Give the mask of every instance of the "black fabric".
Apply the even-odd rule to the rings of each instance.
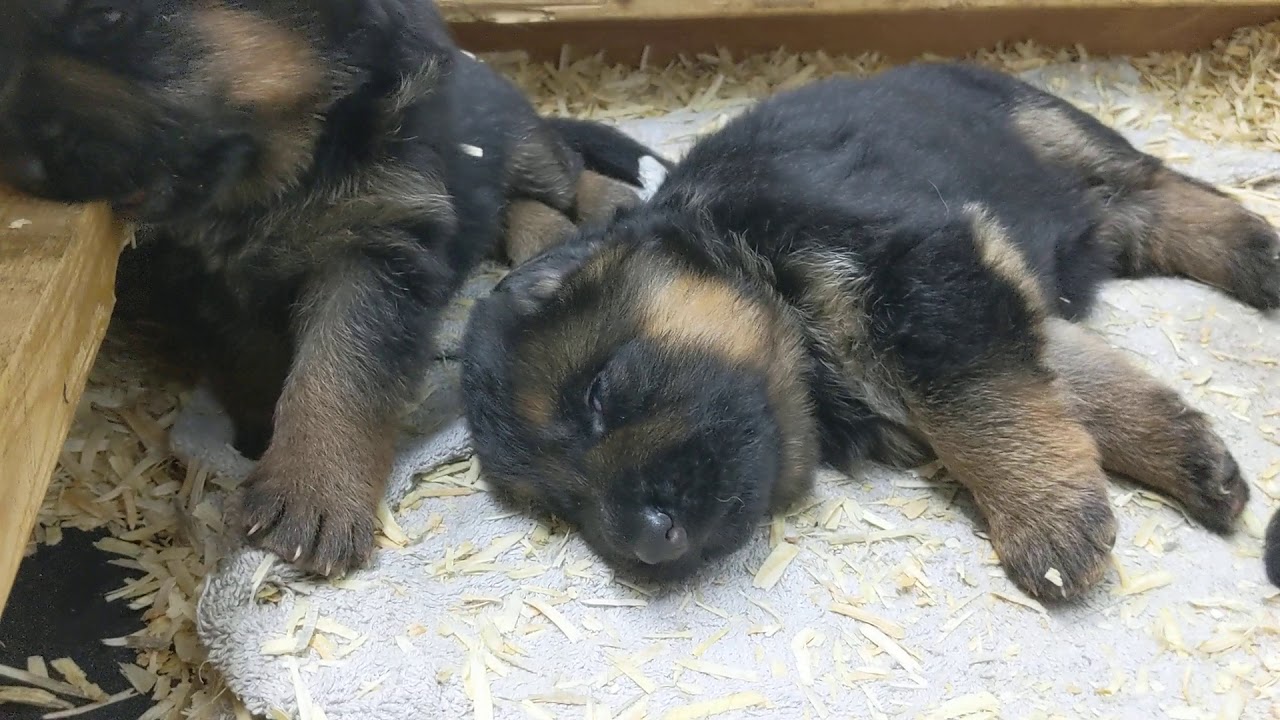
[[[90,680],[110,695],[130,688],[120,671],[119,664],[135,662],[136,651],[105,646],[99,641],[134,633],[143,627],[141,612],[129,609],[127,601],[110,602],[104,597],[136,573],[108,562],[117,556],[101,551],[92,545],[106,533],[89,533],[66,529],[63,540],[56,546],[40,546],[36,554],[23,560],[6,607],[0,617],[0,664],[25,669],[27,656],[41,655],[47,662],[69,656],[83,669]],[[148,697],[138,697],[76,717],[85,720],[136,720],[152,706]],[[0,711],[2,720],[37,720],[50,710],[16,705],[2,705]],[[52,667],[49,674],[59,677]],[[20,684],[5,680],[1,684]],[[70,699],[79,705],[85,701]]]

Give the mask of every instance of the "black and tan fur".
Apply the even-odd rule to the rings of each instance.
[[[1174,275],[1197,279],[1262,310],[1280,305],[1280,255],[1274,228],[1226,196],[1142,153],[1090,116],[1011,77],[960,63],[893,69],[871,79],[823,81],[764,101],[693,147],[650,201],[514,270],[473,315],[464,358],[464,394],[478,454],[490,481],[512,498],[564,517],[619,571],[659,579],[687,578],[743,545],[767,513],[782,510],[807,491],[818,462],[844,469],[865,458],[902,468],[938,457],[972,494],[1009,577],[1027,591],[1045,598],[1076,598],[1103,576],[1117,525],[1107,494],[1107,470],[1179,499],[1210,530],[1227,533],[1249,499],[1248,486],[1209,419],[1078,325],[1106,278]]]
[[[126,252],[121,271],[122,312],[133,311],[180,334],[235,423],[237,448],[260,461],[243,487],[238,522],[255,543],[309,570],[337,574],[363,565],[373,548],[375,508],[389,470],[400,417],[420,393],[438,314],[479,259],[497,254],[504,234],[521,238],[516,254],[524,256],[559,238],[530,232],[514,205],[535,204],[567,220],[545,231],[560,232],[609,212],[600,204],[622,198],[616,182],[594,171],[567,134],[539,118],[515,87],[456,47],[432,4],[425,0],[19,0],[6,6],[0,26],[0,178],[32,195],[70,202],[106,200],[138,223],[138,249]],[[644,150],[633,143],[615,154]]]

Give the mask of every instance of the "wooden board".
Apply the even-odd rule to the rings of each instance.
[[[1085,9],[1154,9],[1174,7],[1255,7],[1276,6],[1275,0],[1176,1],[1164,0],[438,0],[442,11],[450,20],[516,23],[583,20],[600,21],[710,18],[723,19],[746,17],[773,16],[870,14],[875,13],[960,12],[1019,9],[1045,10],[1052,9],[1080,10]]]
[[[90,370],[107,327],[114,302],[115,269],[126,231],[107,208],[100,206],[71,207],[27,200],[0,190],[0,607],[2,611]]]
[[[556,61],[567,44],[575,57],[604,51],[610,61],[636,65],[644,52],[650,62],[664,62],[678,54],[690,55],[725,48],[737,54],[778,49],[849,54],[877,51],[898,62],[927,53],[955,57],[1003,43],[1031,40],[1056,48],[1082,45],[1094,54],[1143,54],[1154,51],[1189,51],[1204,48],[1238,28],[1280,19],[1280,2],[1150,2],[1146,0],[1099,2],[1088,0],[1069,2],[1052,0],[948,2],[944,0],[812,0],[776,13],[769,4],[792,0],[758,0],[761,7],[745,12],[750,0],[633,0],[629,3],[606,0],[594,14],[573,6],[534,11],[527,8],[543,6],[521,0],[451,0],[446,10],[462,45],[475,52],[525,50],[535,59]],[[737,9],[724,17],[708,14],[718,1]],[[526,7],[516,15],[509,15],[512,6]]]

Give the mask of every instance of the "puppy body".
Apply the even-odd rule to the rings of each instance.
[[[257,543],[312,571],[343,572],[362,565],[373,549],[374,509],[390,467],[398,420],[419,394],[438,314],[478,261],[497,252],[513,221],[506,212],[516,202],[534,202],[577,222],[584,209],[578,199],[584,163],[565,137],[541,120],[513,86],[457,48],[429,2],[298,0],[149,0],[122,4],[23,1],[5,22],[0,100],[0,177],[32,195],[73,202],[107,199],[138,223],[138,249],[125,252],[120,275],[121,308],[177,332],[235,422],[237,448],[260,461],[243,489],[240,522]]]
[[[647,204],[516,269],[474,313],[464,363],[464,394],[480,460],[493,482],[512,496],[575,522],[600,554],[621,570],[659,579],[685,577],[740,546],[767,512],[782,510],[806,491],[819,461],[844,468],[863,458],[908,467],[938,456],[973,493],[1004,565],[1020,586],[1042,597],[1076,596],[1101,576],[1116,528],[1106,494],[1105,471],[1121,472],[1178,498],[1209,528],[1226,531],[1249,495],[1233,459],[1202,414],[1069,322],[1087,314],[1100,281],[1118,275],[1176,274],[1200,279],[1260,308],[1280,303],[1280,267],[1274,229],[1215,190],[1174,172],[1068,104],[1006,76],[959,64],[907,66],[867,80],[828,80],[766,100],[695,146]]]

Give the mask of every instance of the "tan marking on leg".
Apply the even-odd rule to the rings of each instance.
[[[1263,217],[1246,209],[1240,202],[1168,167],[1154,156],[1098,138],[1061,109],[1032,103],[1013,110],[1013,126],[1043,161],[1073,170],[1100,186],[1094,190],[1101,222],[1096,235],[1102,243],[1112,245],[1123,262],[1122,271],[1133,276],[1162,275],[1187,277],[1217,288],[1254,307],[1268,309],[1280,306],[1280,242],[1273,227]]]
[[[567,239],[575,230],[574,224],[562,213],[538,201],[517,198],[509,203],[506,212],[505,250],[511,265],[518,265]]]
[[[1265,221],[1247,210],[1237,201],[1194,183],[1172,171],[1166,170],[1158,173],[1154,187],[1150,191],[1156,213],[1156,223],[1146,245],[1150,260],[1156,267],[1169,273],[1183,275],[1219,288],[1230,289],[1234,280],[1232,267],[1240,261],[1241,246],[1251,233],[1256,233],[1268,227]]]
[[[576,189],[577,201],[577,214],[579,222],[583,224],[600,222],[610,219],[617,209],[633,207],[641,203],[637,193],[626,184],[591,171],[584,171],[578,181]]]
[[[369,351],[350,323],[359,322],[359,310],[377,290],[367,283],[359,268],[337,269],[309,291],[299,315],[302,323],[293,364],[276,407],[272,442],[245,484],[240,519],[245,527],[262,529],[252,537],[256,544],[315,573],[347,572],[363,565],[373,551],[375,511],[391,469],[399,424],[391,398],[372,394],[362,379],[371,374]]]
[[[1106,476],[1100,466],[1097,447],[1085,429],[1073,419],[1059,384],[1042,375],[1005,373],[974,380],[950,391],[947,398],[920,398],[912,402],[918,425],[948,470],[970,490],[989,527],[995,549],[1011,579],[1029,593],[1046,598],[1071,598],[1082,593],[1101,579],[1115,536],[1115,520],[1108,500]],[[1061,588],[1051,578],[1055,569],[1061,577]]]
[[[1225,532],[1244,509],[1249,492],[1233,458],[1205,415],[1189,407],[1175,391],[1150,376],[1091,332],[1062,320],[1054,319],[1047,324],[1046,361],[1068,386],[1073,411],[1097,442],[1105,469],[1143,484],[1182,502],[1196,519],[1217,532]]]

